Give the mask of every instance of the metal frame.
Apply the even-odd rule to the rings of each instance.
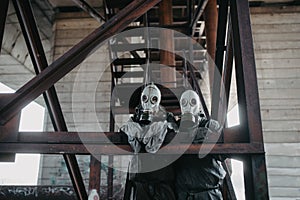
[[[52,85],[60,79],[85,59],[88,54],[95,49],[96,46],[113,34],[122,31],[126,26],[159,2],[158,0],[154,1],[135,1],[129,5],[101,27],[97,29],[64,55],[48,66],[42,45],[30,5],[28,1],[13,0],[13,1],[25,40],[35,69],[37,76],[28,82],[15,93],[1,108],[1,112],[2,119],[0,120],[2,125],[6,124],[11,118],[19,112],[21,108],[47,90],[44,94],[44,98],[52,120],[55,131],[67,131],[67,129],[54,87]],[[65,160],[76,192],[79,199],[87,199],[87,195],[77,162],[75,155],[63,154]],[[1,19],[1,43],[3,38],[5,19],[8,6],[8,1],[1,1],[1,8],[3,17]],[[132,12],[136,10],[139,12]]]
[[[47,59],[46,58],[36,25],[32,9],[30,5],[29,1],[25,1],[13,0],[13,2],[16,12],[25,40],[36,74],[38,74],[48,67]],[[48,90],[43,93],[43,95],[46,105],[48,111],[55,131],[68,131],[59,102],[54,86],[51,86]],[[87,195],[76,157],[74,154],[63,154],[64,159],[72,182],[76,193],[80,200],[86,199]]]
[[[87,196],[76,160],[75,154],[90,154],[86,147],[93,148],[97,154],[129,154],[131,150],[125,138],[113,132],[105,133],[83,133],[68,132],[59,104],[53,84],[59,80],[79,64],[100,44],[112,35],[123,30],[133,21],[145,13],[161,0],[136,0],[117,13],[104,24],[89,35],[58,59],[48,66],[33,17],[29,2],[20,0],[13,0],[28,49],[34,65],[37,75],[18,90],[15,94],[8,97],[4,100],[1,96],[0,115],[1,132],[0,153],[31,153],[62,154],[68,164],[74,187],[79,199],[86,199]],[[238,98],[240,109],[241,126],[224,130],[223,141],[215,145],[209,144],[194,144],[189,146],[185,154],[198,154],[200,147],[212,149],[211,154],[220,154],[243,160],[245,169],[244,173],[246,190],[246,199],[268,199],[268,193],[261,120],[252,36],[248,0],[228,0],[221,1],[217,37],[216,62],[218,69],[223,76],[215,79],[213,108],[212,113],[213,118],[224,117],[228,105],[220,105],[220,83],[224,81],[226,93],[228,97],[230,87],[233,57],[235,58]],[[27,104],[43,93],[56,132],[28,133],[18,133],[18,137],[11,137],[12,132],[6,127],[11,125],[11,119]],[[0,33],[0,41],[2,41],[8,4],[8,0],[2,0],[1,4]],[[230,6],[230,13],[232,32],[225,48],[225,37],[228,6]],[[175,154],[179,149],[186,148],[185,144],[173,146],[166,146],[166,153]],[[107,137],[117,145],[128,152],[121,151],[107,143]],[[98,181],[96,178],[90,186],[99,189]],[[100,177],[99,170],[94,170],[90,175]],[[85,145],[81,144],[83,139],[78,137],[85,135]],[[97,169],[101,163],[97,162],[93,169]],[[225,63],[223,63],[224,50],[225,54]],[[197,13],[194,17],[199,17]]]
[[[124,29],[133,21],[139,17],[161,0],[135,0],[102,25],[78,43],[62,56],[56,60],[39,74],[16,91],[16,96],[8,101],[0,110],[0,124],[3,125],[26,105],[40,95],[68,73],[84,60],[92,51],[108,38],[112,35],[122,31]]]

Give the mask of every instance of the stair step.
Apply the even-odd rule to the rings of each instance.
[[[115,59],[113,62],[114,65],[121,65],[125,67],[123,68],[129,68],[134,67],[130,65],[141,65],[146,63],[146,58],[117,58],[119,59]],[[200,60],[198,61],[194,61],[194,64],[197,66],[202,66],[205,62],[205,60]],[[182,67],[182,58],[176,60],[176,67]]]
[[[144,72],[143,71],[140,71],[136,72],[114,72],[112,73],[114,78],[142,78],[144,76]]]
[[[131,72],[127,71],[122,71],[124,72],[113,72],[112,74],[114,78],[143,78],[144,76],[144,71],[136,71]],[[181,83],[182,81],[182,69],[177,69],[176,77],[176,81],[177,83]],[[152,70],[152,72],[153,76],[158,78],[159,80],[160,75],[160,71],[154,70]],[[200,79],[201,79],[201,75],[200,72],[195,72],[196,77]],[[190,73],[188,70],[187,75],[189,77],[190,77]]]
[[[133,64],[140,65],[145,64],[147,59],[145,58],[117,58],[119,59],[115,59],[113,62],[114,65],[135,65]]]
[[[141,83],[123,83],[121,84],[116,86],[115,89],[116,94],[118,94],[128,96],[129,93],[133,94],[134,92],[140,94],[144,85]],[[181,94],[185,89],[181,86],[174,88],[167,88],[161,85],[157,85],[157,86],[160,90],[162,95],[162,99],[172,99],[176,98],[176,94],[178,96],[182,95]]]
[[[150,25],[150,27],[162,28],[171,29],[177,32],[179,32],[186,35],[190,34],[188,32],[188,25],[186,24],[178,24],[166,25],[152,24],[154,25]],[[141,24],[140,26],[129,26],[123,31],[127,31],[138,28],[145,28],[145,25]]]
[[[147,45],[144,43],[132,43],[128,44],[114,44],[110,45],[113,52],[117,52],[134,51],[146,51],[147,49]],[[182,51],[190,49],[190,45],[186,43],[188,42],[187,41],[179,40],[181,41],[176,40],[178,41],[175,41],[174,46],[175,52],[181,53],[182,55]],[[197,44],[196,44],[192,46],[193,52],[199,52],[206,53],[206,49],[202,48]],[[157,48],[159,47],[158,42],[158,40],[154,40],[150,46],[155,48],[151,48],[151,51],[157,51],[156,47]]]

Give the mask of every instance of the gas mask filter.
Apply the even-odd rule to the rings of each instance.
[[[182,94],[180,100],[180,104],[182,116],[181,117],[181,127],[184,128],[192,127],[196,124],[198,119],[197,117],[201,107],[200,99],[198,95],[195,91],[191,90],[187,90],[183,93]]]
[[[152,122],[153,116],[159,109],[159,105],[161,100],[161,93],[157,86],[152,83],[150,85],[146,86],[142,92],[141,96],[141,100],[142,112],[140,116],[140,122],[144,124],[149,124]]]

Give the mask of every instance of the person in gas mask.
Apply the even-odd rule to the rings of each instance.
[[[172,166],[168,166],[154,171],[144,172],[144,169],[150,165],[161,161],[162,157],[159,155],[155,154],[162,145],[167,134],[167,133],[177,131],[177,126],[173,114],[166,112],[164,108],[160,105],[161,97],[160,90],[152,83],[144,88],[141,95],[140,104],[136,109],[134,116],[129,119],[130,120],[120,128],[120,132],[125,133],[128,137],[128,142],[136,154],[132,160],[129,167],[129,171],[136,171],[133,173],[129,173],[129,183],[131,186],[130,199],[137,200],[143,199],[144,200],[171,200],[175,199],[174,188],[173,181],[174,183],[174,175]],[[145,158],[136,153],[149,153]],[[124,199],[129,199],[125,197]]]
[[[207,155],[203,158],[199,159],[198,155],[183,155],[174,163],[175,177],[176,177],[175,186],[176,195],[178,200],[184,200],[188,199],[197,200],[222,200],[221,186],[226,173],[218,159],[212,155]],[[218,122],[214,120],[208,120],[201,111],[201,105],[199,97],[195,91],[191,90],[186,90],[181,96],[180,102],[181,112],[181,117],[179,130],[179,134],[187,134],[186,137],[192,137],[191,143],[203,143],[210,133],[215,133],[220,134],[221,128]]]

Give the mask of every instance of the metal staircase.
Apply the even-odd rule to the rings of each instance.
[[[60,154],[64,156],[69,165],[69,172],[72,177],[73,186],[79,200],[86,199],[87,195],[75,156],[75,154],[91,154],[83,145],[88,145],[94,149],[96,154],[106,155],[123,154],[105,142],[107,136],[121,148],[130,151],[128,144],[114,129],[114,121],[111,116],[111,123],[110,132],[92,133],[84,132],[88,144],[83,144],[77,132],[69,132],[64,125],[63,113],[59,112],[61,107],[57,101],[50,102],[48,111],[54,115],[54,122],[55,132],[27,133],[18,132],[14,129],[18,124],[17,115],[24,106],[46,91],[45,100],[55,98],[56,92],[52,90],[52,86],[79,64],[105,40],[122,31],[140,27],[159,27],[173,29],[194,38],[200,44],[206,47],[208,52],[211,47],[216,55],[214,59],[220,76],[214,76],[212,90],[211,112],[206,109],[207,117],[210,112],[213,119],[225,119],[228,105],[220,94],[220,90],[225,90],[225,99],[229,96],[233,65],[236,71],[237,98],[239,103],[240,125],[233,128],[224,127],[221,139],[215,145],[207,144],[192,144],[185,153],[192,154],[199,154],[199,148],[210,149],[210,153],[238,159],[244,162],[245,195],[247,200],[258,199],[268,199],[268,190],[264,149],[258,92],[248,0],[219,0],[216,44],[212,44],[208,38],[214,38],[205,31],[210,23],[203,24],[203,10],[206,4],[214,1],[200,0],[190,0],[186,1],[176,0],[171,1],[149,0],[109,0],[105,2],[106,17],[107,21],[51,64],[46,64],[42,45],[32,13],[29,1],[13,0],[15,8],[20,14],[19,19],[23,34],[26,38],[26,44],[30,52],[31,59],[37,69],[37,75],[12,94],[1,95],[0,108],[0,118],[1,140],[0,153],[33,153]],[[145,36],[141,35],[139,43],[133,44],[125,40],[112,40],[109,45],[111,49],[112,92],[116,88],[118,94],[128,90],[133,90],[140,87],[144,73],[142,66],[149,58],[152,63],[160,61],[164,53],[156,48],[145,48]],[[190,43],[186,44],[175,33],[174,38],[175,57],[172,64],[163,63],[176,70],[172,81],[173,88],[160,86],[163,96],[162,105],[176,115],[180,114],[178,100],[175,94],[182,86],[182,76],[184,67],[183,56],[177,56],[187,46],[192,54],[188,55],[193,61],[188,64],[187,76],[193,89],[199,93],[203,106],[209,102],[202,96],[198,82],[202,77],[198,71],[203,63],[205,51],[197,51]],[[130,99],[117,95],[114,101],[119,103],[112,106],[112,110],[117,114],[127,113],[126,109],[132,113],[139,100],[140,89],[135,91]],[[90,169],[90,188],[100,189],[99,173],[101,164],[92,157]],[[225,199],[236,199],[230,181],[227,177],[223,193]],[[108,171],[108,194],[107,199],[113,199],[113,187],[112,171]],[[0,14],[6,15],[8,6],[8,0],[3,0],[0,4]],[[159,81],[163,82],[160,69],[153,67],[152,71]],[[0,19],[0,41],[2,40],[5,21],[5,17]],[[179,144],[175,149],[171,147],[165,149],[171,154],[176,154],[178,149],[183,147]],[[173,16],[170,24],[163,18],[172,10]],[[154,46],[156,41],[154,36],[152,41]],[[110,155],[109,163],[113,161]],[[220,86],[224,82],[224,89]]]
[[[201,73],[204,69],[204,64],[207,63],[206,48],[201,49],[193,47],[200,44],[205,45],[206,41],[203,18],[201,15],[207,1],[172,1],[172,5],[173,21],[171,25],[161,25],[159,22],[159,9],[158,5],[149,10],[144,16],[139,18],[124,30],[130,32],[127,38],[117,36],[109,41],[109,46],[111,58],[111,73],[112,77],[111,88],[112,93],[111,106],[111,120],[110,131],[115,131],[114,119],[113,115],[124,114],[133,114],[140,101],[140,97],[143,87],[143,82],[145,74],[145,66],[148,59],[151,64],[151,76],[155,82],[164,84],[161,79],[160,63],[161,53],[160,49],[150,47],[159,47],[159,34],[152,33],[149,40],[147,33],[137,34],[129,30],[143,28],[144,32],[150,27],[171,29],[175,31],[173,40],[174,44],[175,62],[174,66],[168,66],[176,69],[176,77],[173,83],[174,88],[167,88],[162,85],[158,85],[162,95],[161,105],[165,107],[167,111],[171,112],[175,115],[181,115],[178,97],[185,90],[184,83],[184,75],[192,88],[199,94],[206,116],[210,117],[208,109],[199,84],[201,77]],[[113,16],[131,1],[105,1],[106,10],[106,18],[108,19]],[[227,175],[223,191],[225,199],[236,199],[229,175]],[[183,58],[187,56],[191,57],[192,63],[188,62]],[[108,182],[108,189],[113,187],[112,180]],[[194,41],[187,40],[183,35],[192,38]],[[108,194],[108,198],[112,198],[112,189]],[[131,42],[136,36],[139,39]],[[228,171],[225,162],[223,167]],[[150,44],[146,44],[148,38]],[[197,45],[192,44],[197,41]],[[185,55],[188,51],[189,55]],[[182,34],[175,34],[178,32]],[[112,177],[107,178],[112,179]]]

